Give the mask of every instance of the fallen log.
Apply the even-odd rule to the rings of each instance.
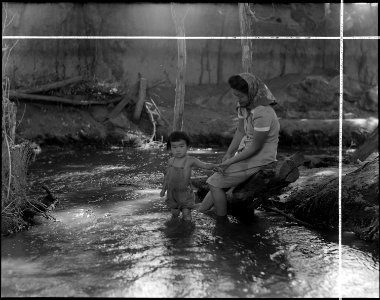
[[[108,120],[112,118],[114,118],[119,115],[121,111],[125,108],[127,104],[135,102],[134,101],[134,99],[139,89],[139,82],[138,82],[132,86],[130,91],[125,94],[121,100],[113,110],[106,116],[106,120]]]
[[[36,94],[41,92],[45,92],[51,90],[60,88],[66,86],[70,84],[77,83],[86,80],[86,77],[82,76],[78,76],[73,78],[60,81],[39,86],[39,87],[24,89],[15,90],[11,90],[11,92],[21,93],[26,94]]]
[[[118,102],[125,96],[123,95],[119,97],[118,97],[111,100],[104,101],[92,100],[77,100],[71,99],[55,96],[40,95],[34,94],[27,94],[14,91],[10,91],[9,95],[10,99],[14,99],[33,100],[61,103],[73,105],[89,105],[93,104],[106,105],[113,103]]]
[[[344,231],[354,232],[359,238],[366,240],[379,242],[379,156],[363,165],[342,177],[341,182],[341,218],[339,215],[339,199],[338,195],[339,185],[339,176],[326,177],[310,183],[305,183],[302,188],[290,194],[285,205],[285,211],[290,213],[300,219],[311,223],[321,228],[338,229],[340,221],[343,232]]]
[[[299,178],[299,172],[298,167],[304,163],[304,157],[301,153],[297,153],[283,160],[264,166],[247,180],[237,186],[226,191],[227,199],[227,210],[228,214],[234,215],[243,222],[250,221],[253,219],[255,209],[264,204],[267,199],[280,195],[281,191],[291,183],[295,181]],[[192,180],[193,185],[197,190],[198,199],[203,199],[203,198],[209,190],[204,177],[193,177]]]

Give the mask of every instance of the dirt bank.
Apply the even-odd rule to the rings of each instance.
[[[135,106],[133,100],[119,114],[112,118],[106,118],[117,104],[101,105],[92,105],[84,107],[73,106],[48,102],[18,100],[18,126],[16,132],[18,137],[31,140],[41,144],[56,144],[60,145],[79,144],[91,144],[100,146],[110,144],[129,144],[140,143],[152,135],[153,129],[147,113],[143,110],[140,121],[133,122],[132,117]],[[339,100],[336,96],[336,87],[331,83],[326,84],[328,77],[299,75],[293,74],[280,77],[267,82],[279,104],[274,106],[281,123],[280,146],[307,146],[326,147],[339,145]],[[235,104],[227,84],[220,85],[199,85],[186,87],[183,129],[191,135],[194,145],[205,146],[224,146],[228,145],[234,133],[236,121]],[[363,143],[366,137],[378,125],[377,111],[362,109],[358,103],[344,101],[343,112],[343,147],[356,147]],[[175,86],[158,86],[148,91],[147,97],[155,101],[166,123],[157,126],[156,140],[165,139],[171,129],[175,94]],[[364,89],[355,94],[356,99],[361,99],[365,93]],[[347,91],[351,96],[355,92]]]

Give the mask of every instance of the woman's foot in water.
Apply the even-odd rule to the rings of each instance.
[[[224,224],[228,224],[229,223],[229,219],[228,219],[227,215],[223,216],[216,216],[216,224],[220,225]]]
[[[196,205],[195,203],[194,209],[199,212],[204,213],[213,213],[215,211],[214,206],[209,207],[211,208],[206,208],[206,210],[203,206],[202,208],[202,203],[197,203]]]

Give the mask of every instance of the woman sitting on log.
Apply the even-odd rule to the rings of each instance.
[[[262,166],[270,164],[276,161],[277,150],[280,126],[277,116],[272,106],[276,104],[276,100],[265,84],[257,77],[249,73],[243,73],[229,78],[228,82],[237,101],[238,123],[237,129],[226,153],[222,159],[222,163],[218,166],[222,167],[223,173],[215,173],[207,179],[210,190],[205,197],[202,203],[198,204],[197,209],[202,212],[206,212],[214,205],[216,210],[217,220],[222,221],[227,220],[227,207],[226,190],[243,182],[260,170]]]

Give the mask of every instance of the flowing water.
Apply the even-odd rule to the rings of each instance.
[[[1,254],[1,295],[6,296],[160,297],[338,297],[340,290],[343,297],[379,297],[379,268],[378,249],[373,245],[359,240],[350,233],[343,233],[341,250],[342,254],[341,290],[338,283],[339,255],[338,235],[334,233],[313,231],[286,220],[281,216],[269,212],[257,211],[255,221],[249,225],[241,224],[229,215],[230,224],[217,225],[213,216],[193,212],[193,222],[170,221],[170,213],[159,194],[162,175],[169,155],[163,150],[117,149],[106,151],[86,149],[65,151],[51,149],[41,153],[31,168],[32,198],[44,195],[41,185],[46,184],[61,201],[52,214],[56,218],[56,222],[37,217],[39,224],[27,230],[2,239]],[[212,149],[194,150],[190,153],[206,161],[214,161],[222,154]],[[209,175],[208,171],[196,170],[194,175]]]

